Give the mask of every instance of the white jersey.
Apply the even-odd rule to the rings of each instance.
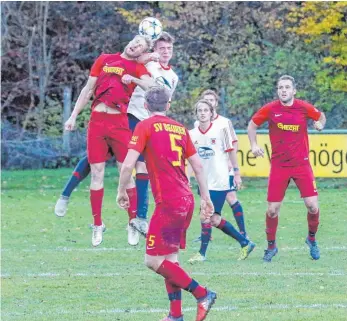
[[[232,124],[231,120],[223,116],[217,114],[217,115],[212,122],[217,125],[220,129],[227,128],[231,137],[232,141],[232,143],[239,141],[238,140],[236,133]],[[229,173],[229,176],[234,176],[234,171],[232,167]],[[199,123],[200,122],[196,121],[194,123],[194,128],[198,127]]]
[[[222,129],[212,122],[210,128],[205,132],[203,132],[197,127],[189,131],[192,141],[203,164],[205,175],[207,176],[208,190],[224,191],[230,189],[228,170],[228,152],[232,150],[231,138],[229,132],[226,128]]]
[[[178,77],[176,73],[172,70],[171,66],[167,67],[162,66],[159,62],[150,62],[145,65],[147,69],[151,75],[159,85],[165,85],[171,92],[171,97],[178,83]],[[133,115],[137,118],[141,120],[147,119],[149,116],[148,111],[144,107],[145,97],[144,99],[145,91],[139,86],[137,86],[134,91],[132,95],[129,103],[127,112]]]

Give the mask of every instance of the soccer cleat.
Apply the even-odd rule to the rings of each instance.
[[[129,245],[136,246],[139,242],[139,235],[140,235],[138,231],[128,224],[127,228],[128,234],[128,241]]]
[[[148,222],[145,220],[147,219],[137,218],[139,217],[132,219],[129,224],[130,226],[139,232],[142,236],[146,237],[148,230]]]
[[[206,257],[204,256],[199,252],[197,253],[196,253],[193,257],[188,260],[188,262],[192,264],[198,262],[202,262],[206,260]]]
[[[184,321],[183,316],[178,317],[174,317],[169,314],[168,316],[167,316],[163,319],[160,321]]]
[[[239,260],[245,260],[254,249],[256,245],[256,244],[250,241],[249,242],[246,246],[241,248],[240,251],[240,255],[238,259]]]
[[[200,321],[205,320],[206,317],[215,301],[217,297],[217,294],[214,292],[207,289],[207,294],[206,296],[202,298],[197,300],[197,310],[196,321]]]
[[[105,232],[106,228],[104,224],[103,222],[101,226],[92,225],[92,245],[95,247],[101,244],[103,240],[103,232]]]
[[[55,206],[55,215],[59,217],[64,217],[66,214],[68,207],[69,197],[61,195],[57,202]]]
[[[272,258],[278,253],[278,249],[277,247],[273,249],[268,249],[264,251],[264,255],[263,260],[265,262],[271,262]]]
[[[320,257],[320,251],[319,249],[316,241],[310,241],[307,237],[305,243],[309,246],[311,258],[314,260],[318,260]]]

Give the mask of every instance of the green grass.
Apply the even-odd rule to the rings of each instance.
[[[108,229],[100,247],[94,249],[91,245],[91,232],[88,228],[91,218],[89,203],[88,179],[82,183],[71,199],[67,216],[59,219],[53,213],[55,202],[71,170],[53,170],[2,172],[2,320],[71,320],[75,321],[98,320],[128,320],[134,321],[159,320],[167,314],[168,302],[162,278],[149,270],[143,265],[144,249],[144,240],[135,249],[127,245],[126,230],[127,214],[116,207],[116,170],[107,168],[103,217]],[[319,180],[320,193],[321,223],[318,237],[321,248],[321,260],[311,261],[304,243],[307,230],[306,211],[296,188],[289,188],[281,212],[278,234],[279,253],[270,264],[264,264],[261,260],[265,246],[264,215],[266,208],[266,181],[262,179],[249,179],[245,181],[246,188],[238,193],[246,214],[246,223],[249,234],[258,245],[255,251],[246,261],[238,262],[238,245],[217,230],[212,231],[214,239],[208,251],[208,260],[200,265],[191,266],[186,262],[198,249],[198,244],[190,242],[199,234],[199,220],[195,214],[188,236],[188,248],[180,256],[182,266],[201,283],[218,292],[218,299],[207,320],[222,321],[236,320],[240,321],[285,320],[330,321],[347,320],[347,309],[346,184],[340,180]],[[185,320],[195,320],[195,301],[191,295],[184,293]],[[223,214],[234,224],[231,210],[225,205]],[[152,200],[150,212],[154,208]]]

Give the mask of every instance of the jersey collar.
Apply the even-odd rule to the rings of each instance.
[[[166,66],[168,67],[163,66],[159,61],[159,63],[162,69],[166,70],[170,70],[171,69],[171,65]]]
[[[212,127],[213,123],[211,122],[210,126],[205,130],[207,131],[202,131],[198,125],[198,127],[199,131],[203,134],[206,134],[210,129]]]

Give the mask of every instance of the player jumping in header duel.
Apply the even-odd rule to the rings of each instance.
[[[271,262],[272,258],[279,252],[276,243],[276,233],[278,225],[278,215],[286,190],[291,179],[293,179],[299,190],[307,208],[308,234],[306,240],[312,259],[317,260],[321,257],[315,236],[318,229],[319,219],[318,193],[312,169],[309,160],[309,148],[307,128],[307,119],[313,119],[315,129],[320,131],[324,128],[326,121],[325,115],[309,103],[295,98],[296,86],[294,78],[290,76],[284,75],[277,80],[277,92],[279,99],[265,105],[255,113],[248,127],[248,134],[253,155],[257,157],[264,157],[264,151],[257,145],[256,129],[267,120],[269,124],[269,133],[272,150],[270,174],[268,184],[268,208],[266,214],[266,230],[268,245],[263,258],[264,262]]]
[[[93,95],[92,111],[88,127],[87,140],[87,153],[91,171],[90,198],[93,220],[92,246],[98,246],[102,241],[105,228],[101,216],[104,191],[104,174],[106,161],[109,157],[109,149],[111,149],[116,158],[119,169],[127,153],[127,146],[131,136],[131,131],[128,124],[127,109],[131,95],[137,85],[146,89],[155,83],[144,65],[138,63],[137,58],[150,49],[152,44],[150,39],[143,36],[136,36],[128,44],[122,53],[100,55],[93,64],[87,83],[80,93],[74,109],[65,126],[65,130],[74,130],[77,116],[85,107]],[[136,217],[137,205],[137,194],[134,181],[131,176],[127,184],[127,190],[130,200],[130,205],[128,209],[129,221]]]
[[[143,53],[136,61],[146,63],[147,68],[155,82],[167,87],[173,95],[178,82],[178,77],[169,64],[173,54],[173,47],[175,40],[168,32],[162,32],[159,38],[154,41],[153,48],[153,53]],[[139,244],[139,232],[146,235],[148,228],[147,218],[148,206],[148,173],[142,155],[141,155],[136,165],[136,177],[135,181],[137,193],[137,217],[131,219],[127,228],[128,232],[128,243],[133,246]],[[65,186],[55,206],[55,214],[60,217],[65,216],[72,191],[90,174],[90,167],[87,156],[79,161],[72,174]],[[134,91],[129,102],[128,109],[128,118],[130,130],[133,131],[138,122],[149,117],[148,112],[144,107],[144,90],[138,85]],[[108,157],[112,158],[112,149]]]

